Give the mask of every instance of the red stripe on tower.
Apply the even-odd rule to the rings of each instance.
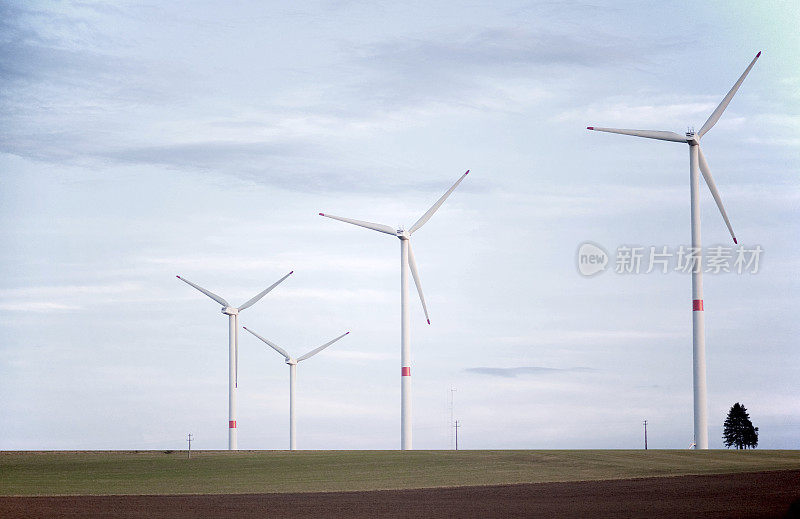
[[[401,370],[401,376],[411,376],[411,371],[410,367],[402,367]]]
[[[234,419],[233,421],[229,421],[229,428],[235,428],[237,427],[237,423]]]
[[[704,311],[704,307],[703,300],[701,299],[696,299],[694,300],[693,301],[693,311]]]

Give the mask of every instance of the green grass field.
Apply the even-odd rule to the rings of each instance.
[[[0,452],[0,495],[171,494],[302,492],[368,490],[589,480],[800,469],[800,451],[557,450],[547,451],[498,451],[237,451],[196,451],[188,461],[185,451],[124,451]]]

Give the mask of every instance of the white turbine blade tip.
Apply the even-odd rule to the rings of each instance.
[[[427,307],[425,302],[420,279],[410,240],[408,242],[408,264],[422,305],[424,314],[428,324],[430,324],[429,313],[428,315]]]
[[[389,226],[381,224],[348,218],[322,213],[320,211],[319,215],[347,223],[392,235],[396,237],[396,230]]]
[[[223,298],[201,287],[178,275],[176,277],[194,288],[207,296],[218,303],[225,307],[231,306],[224,298]]]
[[[348,331],[334,339],[311,351],[297,358],[297,362],[300,362],[309,358],[315,355],[344,337],[351,332]]]
[[[700,172],[701,172],[708,187],[722,216],[726,226],[734,242],[738,244],[733,228],[728,217],[723,203],[707,162],[705,158],[701,147],[698,147],[698,153]]]
[[[686,143],[687,141],[686,137],[670,131],[654,130],[646,130],[632,129],[616,128],[600,127],[588,126],[587,129],[596,131],[612,133],[661,140]]]
[[[725,111],[740,87],[760,56],[762,51],[759,51],[757,55],[753,58],[748,66],[717,107],[712,113],[697,133],[700,138],[706,133],[712,129]]]
[[[468,174],[471,170],[467,170],[438,200],[409,230],[408,233],[412,234],[426,223],[452,193]]]
[[[274,283],[272,285],[241,305],[238,309],[240,311],[244,310],[248,308],[257,302],[280,284],[292,274],[294,273],[291,270],[290,272]]]

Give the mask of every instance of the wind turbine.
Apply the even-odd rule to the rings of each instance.
[[[408,273],[409,267],[413,277],[428,325],[430,321],[422,290],[416,263],[410,243],[411,235],[425,224],[469,173],[468,169],[437,202],[407,231],[403,228],[395,229],[391,226],[346,218],[320,213],[320,215],[395,236],[400,239],[401,249],[401,450],[410,450],[412,446],[411,407],[411,366],[409,338],[408,281]]]
[[[301,361],[308,359],[344,337],[350,333],[349,331],[313,350],[295,359],[288,354],[285,350],[246,327],[242,327],[247,331],[271,347],[285,358],[286,363],[290,369],[290,402],[289,406],[290,412],[290,450],[296,450],[296,425],[295,404],[296,378],[297,364]]]
[[[238,313],[253,305],[294,272],[292,271],[272,285],[237,308],[233,307],[223,298],[179,276],[176,277],[198,290],[223,306],[222,313],[229,316],[229,407],[228,450],[238,450],[237,441],[237,399],[238,377]]]
[[[699,173],[701,173],[719,209],[734,242],[738,243],[727,215],[707,162],[700,147],[700,140],[717,122],[761,54],[759,52],[697,133],[690,129],[684,136],[668,131],[618,129],[595,127],[586,127],[590,130],[608,132],[661,140],[685,143],[689,144],[690,170],[691,230],[692,248],[697,258],[697,264],[692,273],[693,345],[693,382],[694,436],[697,449],[708,449],[706,374],[702,264],[699,191]]]

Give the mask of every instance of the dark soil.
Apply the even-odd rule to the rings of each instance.
[[[0,518],[69,517],[149,518],[156,517],[184,518],[195,517],[277,518],[400,517],[460,518],[523,517],[625,517],[670,518],[696,517],[711,518],[759,518],[800,517],[800,470],[787,471],[595,481],[380,491],[266,494],[114,496],[7,497],[0,497]]]

